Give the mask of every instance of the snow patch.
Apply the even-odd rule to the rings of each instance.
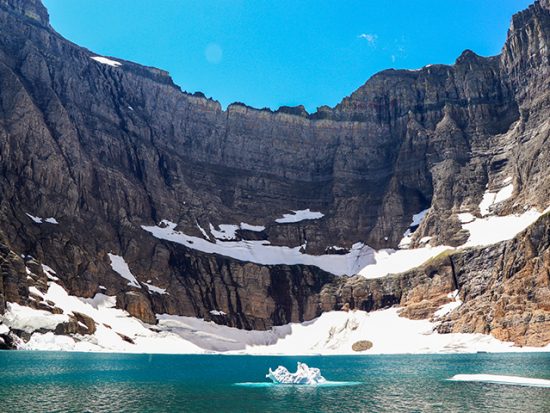
[[[121,256],[110,253],[107,253],[111,261],[111,265],[112,269],[116,272],[122,277],[129,281],[128,285],[139,288],[141,287],[135,276],[131,273],[129,268],[123,257]]]
[[[44,218],[46,219],[36,216],[34,216],[28,213],[25,214],[34,222],[38,224],[46,223],[55,224],[59,224],[59,223],[54,217]]]
[[[232,240],[236,239],[236,231],[240,228],[237,225],[223,224],[218,225],[219,229],[220,230],[216,230],[212,224],[209,224],[210,231],[213,236],[217,239],[222,240]]]
[[[35,309],[14,303],[8,302],[6,307],[6,311],[3,316],[0,316],[1,321],[7,326],[13,329],[18,329],[30,333],[36,330],[41,329],[54,330],[58,324],[69,321],[69,317],[64,314],[53,314],[47,311]]]
[[[304,210],[294,210],[289,214],[283,214],[283,217],[275,220],[278,224],[289,223],[296,223],[305,220],[311,220],[323,218],[324,214],[320,212],[316,212],[312,211],[311,212],[309,208]]]
[[[147,283],[143,284],[147,287],[150,292],[159,294],[163,295],[164,294],[168,294],[165,289],[155,286],[149,283]]]
[[[383,277],[389,274],[394,274],[406,271],[422,264],[428,260],[451,248],[447,246],[440,246],[432,247],[428,245],[421,248],[396,250],[392,249],[383,249],[374,252],[374,262],[367,265],[360,270],[359,274],[367,278],[378,278]]]
[[[480,214],[483,216],[489,215],[493,206],[504,201],[508,199],[512,196],[513,192],[513,184],[511,183],[500,189],[497,193],[493,192],[486,191],[483,196],[481,203],[479,204]]]
[[[109,59],[105,57],[99,56],[92,56],[91,59],[98,62],[102,64],[108,65],[114,67],[118,67],[122,65],[120,62]]]
[[[261,232],[265,230],[266,228],[265,226],[253,225],[248,224],[243,222],[240,223],[240,228],[243,230],[251,231],[256,232]]]
[[[164,219],[159,226],[141,226],[144,230],[149,232],[156,238],[163,239],[183,245],[195,250],[230,257],[241,261],[250,262],[266,265],[276,265],[281,264],[294,265],[299,264],[315,266],[336,275],[353,275],[357,273],[368,264],[374,263],[374,250],[362,243],[355,243],[349,253],[344,255],[327,254],[318,256],[305,254],[301,252],[303,245],[295,247],[275,246],[264,240],[256,241],[245,240],[239,241],[220,241],[210,242],[202,238],[191,236],[175,230],[176,224]]]
[[[213,310],[209,311],[210,314],[216,316],[225,316],[226,314],[226,313],[220,310]]]
[[[448,297],[454,300],[450,302],[441,306],[434,314],[435,317],[441,317],[445,316],[450,313],[457,308],[461,306],[463,302],[458,298],[458,290],[456,290],[448,294]]]
[[[515,214],[504,216],[492,216],[476,219],[470,222],[463,224],[462,227],[470,232],[469,240],[461,247],[482,246],[488,245],[514,238],[518,234],[536,221],[542,214],[534,209],[531,209],[521,214]]]
[[[399,248],[405,249],[409,247],[412,241],[412,235],[417,228],[419,226],[429,210],[429,208],[418,213],[413,215],[412,220],[408,228],[403,235],[402,239],[398,245]]]

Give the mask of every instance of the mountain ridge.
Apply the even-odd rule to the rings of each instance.
[[[66,289],[75,296],[90,298],[101,292],[116,297],[118,307],[153,325],[159,313],[200,317],[240,328],[265,329],[275,325],[308,320],[347,303],[344,292],[325,301],[318,295],[342,281],[319,267],[281,261],[274,265],[239,260],[227,255],[197,250],[197,240],[228,246],[226,226],[234,226],[230,240],[249,246],[262,242],[280,253],[285,247],[314,257],[353,254],[358,243],[364,255],[399,246],[407,230],[411,233],[410,247],[462,246],[471,236],[460,214],[483,220],[482,201],[512,184],[512,193],[500,203],[491,203],[489,216],[523,214],[525,207],[545,210],[550,195],[548,141],[548,66],[550,26],[550,1],[542,0],[515,16],[501,55],[485,58],[466,50],[453,65],[428,66],[416,71],[390,70],[378,73],[339,104],[306,117],[300,107],[270,112],[232,103],[224,112],[218,102],[183,92],[164,71],[113,58],[107,63],[91,59],[98,56],[64,39],[49,26],[47,12],[39,1],[1,0],[0,9],[3,36],[0,40],[0,134],[1,140],[0,225],[7,269],[3,279],[3,301],[34,305],[28,289],[35,281],[44,290],[49,282],[35,259],[54,268]],[[142,229],[169,220],[194,243],[180,244],[157,238]],[[129,286],[114,268],[108,254],[122,256],[140,287]],[[284,224],[276,221],[285,213],[308,210],[317,216]],[[169,294],[153,293],[144,286],[146,282],[164,290]],[[36,280],[26,283],[25,267],[30,265]],[[383,308],[395,303],[393,297],[367,309]],[[427,210],[424,220],[412,226],[413,216]]]

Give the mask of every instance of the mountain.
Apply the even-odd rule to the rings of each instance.
[[[311,320],[326,312],[343,308],[370,311],[401,305],[402,315],[415,319],[432,318],[440,307],[458,299],[448,295],[456,289],[463,304],[437,319],[439,333],[484,333],[518,345],[543,346],[550,343],[549,273],[550,136],[550,0],[540,0],[514,16],[501,55],[484,58],[467,49],[452,65],[429,65],[418,70],[388,70],[378,73],[334,108],[323,106],[311,115],[301,106],[261,111],[236,102],[223,111],[218,101],[181,91],[165,71],[110,57],[99,56],[62,38],[50,25],[47,11],[39,0],[0,0],[0,313],[6,313],[0,331],[5,342],[29,341],[32,333],[83,336],[95,334],[98,321],[83,313],[66,310],[48,295],[53,283],[80,300],[115,297],[113,305],[151,326],[159,323],[159,314],[201,318],[241,329],[267,330],[276,325]],[[41,325],[21,322],[23,308],[61,317]]]

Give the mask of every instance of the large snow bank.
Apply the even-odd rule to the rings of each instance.
[[[238,354],[356,354],[351,348],[354,343],[361,340],[370,340],[374,347],[362,353],[368,354],[423,353],[452,353],[485,351],[494,352],[517,351],[550,351],[550,346],[543,348],[514,347],[512,343],[502,342],[491,336],[480,334],[438,334],[434,329],[436,324],[427,320],[415,320],[399,317],[397,308],[371,312],[355,311],[348,312],[338,311],[324,313],[318,318],[308,322],[290,324],[274,327],[267,331],[247,331],[220,325],[197,318],[171,315],[157,315],[158,325],[152,326],[132,317],[125,311],[114,307],[117,298],[99,294],[90,300],[69,295],[63,288],[54,282],[50,282],[48,291],[43,295],[43,299],[51,301],[64,312],[56,315],[10,303],[7,311],[0,319],[4,325],[30,332],[39,328],[54,329],[58,323],[68,321],[68,316],[74,312],[85,314],[96,321],[96,332],[92,335],[56,336],[51,333],[33,333],[30,341],[23,345],[23,349],[40,350],[106,351],[148,353],[181,353],[186,354],[220,352]]]
[[[214,243],[202,238],[188,235],[180,231],[175,230],[176,224],[164,219],[159,226],[141,226],[157,238],[175,242],[195,250],[230,257],[242,261],[252,262],[265,265],[275,265],[282,264],[293,265],[297,264],[312,265],[336,275],[352,275],[358,273],[360,269],[374,262],[374,250],[361,243],[354,244],[349,254],[339,255],[313,255],[305,254],[301,251],[303,246],[294,247],[274,246],[265,240],[257,241],[244,240],[240,241],[224,241],[216,239]]]

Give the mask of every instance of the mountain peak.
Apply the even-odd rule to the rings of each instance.
[[[22,15],[41,24],[46,26],[49,25],[49,15],[46,9],[41,0],[0,0],[0,7],[2,7]]]

